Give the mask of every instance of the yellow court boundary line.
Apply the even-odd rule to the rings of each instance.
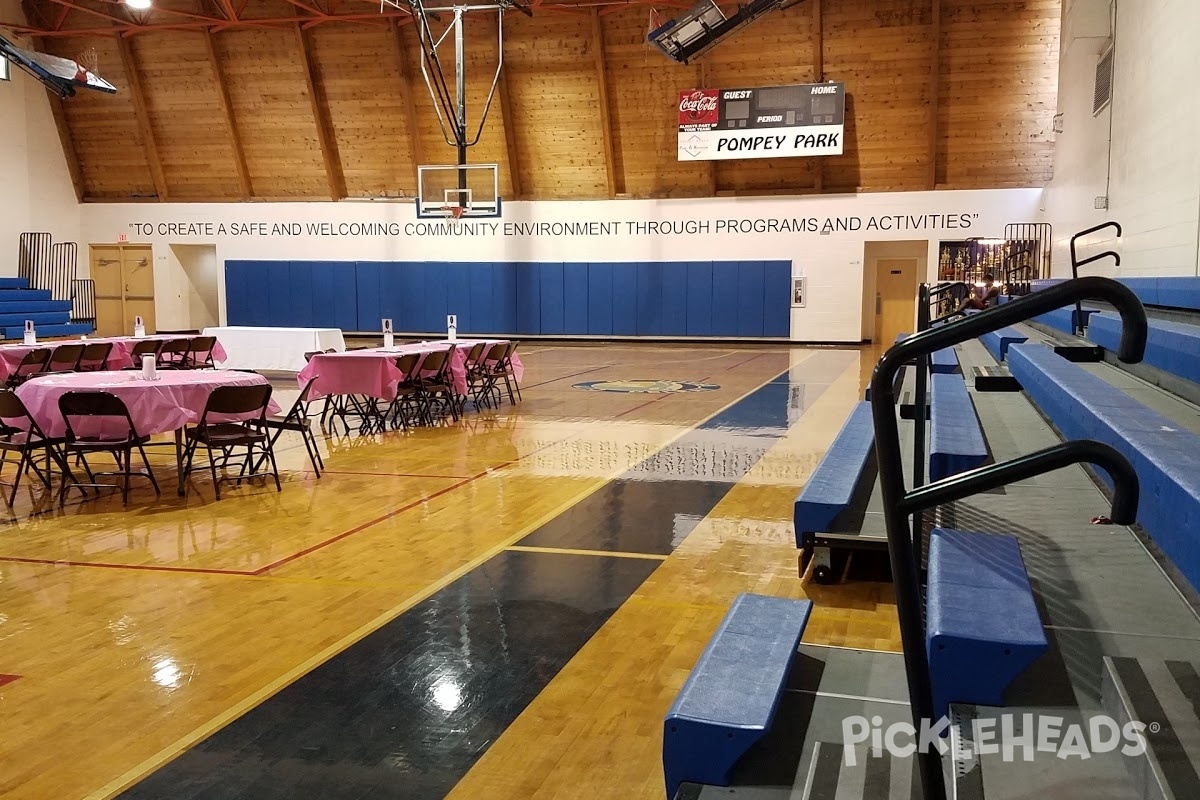
[[[206,737],[240,717],[298,679],[390,622],[405,612],[513,545],[533,531],[598,491],[628,469],[623,467],[598,480],[596,486],[548,511],[515,534],[435,581],[402,602],[365,623],[205,723],[98,789],[86,795],[84,800],[108,800],[162,766]],[[781,372],[754,386],[730,402],[663,442],[654,453],[659,452],[779,377]],[[789,363],[789,370],[816,354],[814,350],[799,361]]]
[[[668,557],[667,555],[621,551],[611,551],[549,547],[512,545],[505,549],[511,552],[520,552],[603,557],[665,561]]]

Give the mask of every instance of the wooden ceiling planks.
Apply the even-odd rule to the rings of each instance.
[[[749,27],[691,66],[675,64],[646,44],[650,10],[640,5],[505,16],[505,76],[470,162],[499,164],[503,196],[530,198],[678,197],[924,189],[930,186],[964,189],[1040,184],[1050,178],[1061,0],[807,0]],[[114,97],[84,92],[63,104],[63,118],[76,152],[82,195],[87,201],[150,198],[162,193],[173,200],[309,199],[414,195],[417,163],[454,163],[455,151],[445,141],[423,80],[415,27],[389,19],[307,25],[303,33],[274,22],[251,28],[145,32],[126,38],[127,61],[136,69],[141,101],[125,71],[117,38],[47,38],[45,48],[72,58],[89,45],[99,50],[101,70],[121,91]],[[846,81],[849,91],[845,154],[838,157],[682,163],[675,158],[678,92],[705,84],[724,88],[814,81],[823,67],[826,79]],[[478,120],[497,58],[494,18],[477,12],[467,16],[469,119]],[[301,12],[285,0],[248,0],[243,19],[284,20]],[[224,3],[168,0],[177,11],[220,16]],[[72,10],[63,28],[94,29],[106,20]]]

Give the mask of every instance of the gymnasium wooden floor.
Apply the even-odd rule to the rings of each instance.
[[[0,797],[15,799],[284,797],[661,798],[661,718],[734,595],[745,590],[815,600],[806,643],[898,651],[899,639],[889,585],[802,586],[790,520],[792,501],[857,400],[876,357],[870,349],[632,345],[574,346],[525,344],[524,402],[446,427],[380,436],[325,435],[327,472],[317,481],[296,438],[280,452],[283,494],[257,486],[233,489],[217,504],[207,481],[197,478],[186,501],[175,498],[169,449],[152,454],[164,495],[141,488],[122,512],[119,498],[55,507],[38,488],[23,488],[0,542]],[[666,394],[604,392],[573,388],[581,382],[664,379],[715,385],[718,389]]]

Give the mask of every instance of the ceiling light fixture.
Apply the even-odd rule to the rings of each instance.
[[[152,6],[152,0],[124,0],[125,4],[131,8],[137,10],[149,10]]]

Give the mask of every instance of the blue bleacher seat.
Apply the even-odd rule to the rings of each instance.
[[[930,533],[928,564],[926,641],[934,703],[934,720],[947,715],[951,702],[1003,706],[1005,689],[1048,648],[1047,641],[1017,540],[1012,536],[969,532],[937,528]]]
[[[0,288],[0,302],[19,302],[24,303],[32,301],[48,301],[52,299],[52,293],[48,290],[16,289]]]
[[[998,362],[1004,361],[1010,344],[1027,342],[1028,337],[1013,328],[1008,327],[982,335],[979,339]]]
[[[1094,439],[1112,446],[1130,460],[1138,474],[1143,501],[1138,508],[1138,522],[1194,587],[1200,587],[1200,485],[1200,437],[1183,429],[1094,374],[1056,355],[1048,347],[1028,344],[1012,346],[1009,357],[1010,369],[1029,396],[1067,439]]]
[[[1075,334],[1076,309],[1071,307],[1054,310],[1032,318],[1032,321],[1071,335]],[[1087,327],[1092,314],[1099,313],[1097,309],[1084,307],[1082,311],[1082,327]]]
[[[69,314],[71,307],[71,301],[41,300],[39,301],[0,301],[0,314],[14,314],[40,312],[65,312]]]
[[[952,348],[946,348],[932,353],[930,371],[934,374],[953,374],[959,370],[959,363],[956,351]]]
[[[931,379],[930,402],[930,442],[929,475],[932,482],[979,466],[986,460],[988,453],[972,401],[963,378],[956,375],[932,375]]]
[[[874,443],[874,430],[870,403],[865,401],[857,404],[794,503],[794,530],[798,547],[803,547],[803,534],[829,531],[836,517],[849,506],[866,465],[870,458]]]
[[[24,278],[9,277],[0,278],[0,289],[24,289],[28,288],[28,280]]]
[[[772,722],[784,684],[812,608],[811,602],[743,593],[737,597],[699,659],[664,720],[663,763],[668,800],[674,799],[682,782],[715,785],[728,785],[731,770],[748,749],[766,734]]]
[[[1143,362],[1162,370],[1200,384],[1200,326],[1162,320],[1152,319],[1149,323],[1148,337]],[[1088,339],[1110,351],[1117,351],[1122,323],[1118,314],[1104,313],[1093,315],[1088,331]]]

